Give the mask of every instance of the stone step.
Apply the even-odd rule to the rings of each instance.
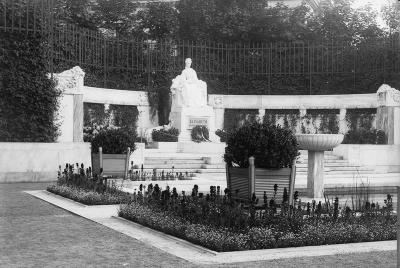
[[[368,171],[372,172],[375,170],[368,168],[364,167],[346,166],[325,166],[324,169],[324,171],[331,171],[331,172],[335,171],[339,172],[344,171],[355,171],[353,172],[362,171]],[[299,172],[300,171],[307,171],[309,167],[305,166],[296,166],[296,170]]]
[[[308,150],[299,150],[300,155],[307,155],[308,154]],[[324,151],[324,155],[333,155],[333,151]]]
[[[150,151],[146,149],[143,153],[145,157],[168,157],[175,158],[173,157],[184,158],[199,157],[218,156],[222,157],[224,155],[221,153],[204,153],[200,152],[190,153],[178,152],[180,153],[174,152],[166,152],[154,151]]]
[[[199,173],[214,173],[219,174],[227,172],[224,170],[226,169],[216,168],[211,168],[207,169],[200,169],[196,171]]]
[[[349,163],[348,160],[340,159],[324,159],[324,163],[339,163],[337,164],[344,163]],[[297,159],[296,162],[299,163],[308,163],[308,159]]]
[[[400,173],[367,173],[358,175],[352,174],[331,173],[324,173],[324,177],[328,179],[336,179],[343,180],[343,179],[347,180],[351,182],[358,179],[373,180],[390,177],[390,178],[398,176],[399,177],[396,177],[400,179]],[[302,179],[307,178],[307,174],[305,173],[297,173],[296,176],[296,180],[297,178]]]
[[[225,168],[225,163],[220,163],[222,164],[204,164],[200,167],[203,169],[224,169],[225,171],[226,166]]]
[[[203,168],[202,167],[203,163],[170,163],[166,164],[160,163],[149,163],[145,162],[144,165],[145,168],[167,169],[172,169],[173,166],[176,169],[191,169],[195,170]]]
[[[324,163],[324,167],[349,167],[358,168],[362,166],[354,164],[353,164],[346,162],[341,163],[337,163],[327,162],[328,163]],[[297,167],[307,167],[308,165],[308,163],[300,162],[299,164],[297,161],[296,166]]]
[[[205,163],[205,160],[203,159],[186,159],[188,160],[180,159],[155,159],[149,158],[151,159],[145,159],[145,160],[144,164],[147,165],[155,165],[153,166],[159,165],[172,164],[170,165],[177,164],[188,164],[201,165]]]
[[[343,160],[343,157],[334,155],[324,155],[324,159],[327,160]],[[305,161],[307,161],[308,157],[308,155],[300,155],[298,158],[298,160]]]

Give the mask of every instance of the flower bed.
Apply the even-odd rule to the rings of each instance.
[[[365,210],[357,212],[352,210],[348,207],[340,209],[336,198],[334,205],[310,203],[304,204],[297,202],[295,207],[289,207],[285,204],[276,205],[274,198],[266,198],[261,206],[256,206],[256,202],[248,204],[240,204],[230,197],[229,190],[223,196],[215,187],[211,187],[211,192],[205,196],[197,193],[196,186],[189,197],[184,192],[179,196],[174,188],[171,194],[168,188],[162,192],[160,188],[149,186],[146,192],[141,190],[133,195],[132,203],[121,205],[119,216],[146,226],[189,241],[219,252],[230,251],[306,246],[374,241],[389,240],[396,239],[396,218],[391,212],[391,196],[385,207],[368,205]]]
[[[63,172],[60,165],[59,170],[57,184],[48,186],[47,190],[53,193],[73,200],[88,205],[106,205],[126,203],[131,202],[132,195],[122,191],[116,187],[114,183],[109,184],[107,180],[93,173],[90,167],[86,169],[84,168],[83,164],[74,166],[74,165],[67,164]]]
[[[109,192],[99,193],[95,191],[88,190],[77,187],[65,185],[52,185],[47,187],[47,191],[73,200],[87,205],[108,205],[126,203],[130,202],[130,195],[126,193],[121,193]]]

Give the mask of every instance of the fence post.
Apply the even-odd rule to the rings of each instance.
[[[255,194],[255,167],[254,165],[255,159],[252,155],[250,158],[249,156],[249,180],[250,178],[249,187],[249,199],[250,201],[254,192]]]
[[[127,179],[128,175],[129,165],[130,149],[130,147],[127,147],[127,151],[126,156],[125,166],[124,179]]]

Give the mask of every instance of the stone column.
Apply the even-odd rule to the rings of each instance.
[[[83,91],[82,91],[85,73],[83,71],[80,67],[76,66],[76,67],[58,74],[53,74],[53,78],[56,84],[56,86],[62,93],[60,99],[60,105],[56,120],[60,126],[59,128],[60,134],[57,140],[59,142],[83,142]]]
[[[265,114],[265,109],[259,109],[258,112],[258,119],[261,121],[259,122],[263,122]]]
[[[344,109],[340,109],[339,120],[339,133],[344,134],[347,132],[347,127],[346,116],[347,110],[343,108]]]
[[[308,197],[317,198],[323,198],[324,182],[324,151],[312,151],[308,150],[308,168],[307,183]]]
[[[388,144],[400,145],[400,92],[397,90],[385,84],[384,84],[378,89],[377,94],[378,104],[376,122],[376,128],[384,131],[387,137]]]

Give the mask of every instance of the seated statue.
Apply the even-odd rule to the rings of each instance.
[[[192,60],[188,57],[185,61],[185,68],[182,73],[172,80],[171,92],[172,94],[172,106],[183,107],[181,106],[192,107],[201,107],[207,105],[207,86],[205,82],[198,79],[196,72],[191,67]]]

